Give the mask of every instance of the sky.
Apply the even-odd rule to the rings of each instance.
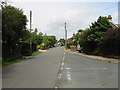
[[[29,30],[29,17],[30,19],[29,13],[31,9],[32,13],[32,29],[38,28],[38,32],[46,33],[48,35],[55,35],[57,39],[64,38],[65,28],[64,30],[64,25],[65,21],[67,23],[67,27],[68,37],[69,38],[80,29],[82,29],[89,28],[89,24],[90,26],[92,21],[93,22],[97,20],[99,16],[106,16],[111,15],[113,19],[113,22],[117,24],[118,22],[118,0],[109,0],[106,2],[104,2],[104,0],[101,2],[98,0],[100,2],[95,2],[94,0],[90,2],[87,2],[86,0],[83,2],[82,0],[82,2],[78,0],[70,0],[68,3],[68,0],[62,1],[64,0],[44,0],[44,3],[43,0],[26,0],[22,1],[18,0],[10,0],[10,2],[9,3],[18,8],[23,9],[25,15],[27,15],[28,23],[27,27]]]

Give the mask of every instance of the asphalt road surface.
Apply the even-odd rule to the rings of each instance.
[[[64,52],[64,51],[63,47],[58,47],[49,50],[39,55],[35,56],[32,57],[24,61],[19,62],[8,66],[3,68],[3,88],[55,88],[53,87],[58,88],[118,88],[118,65],[116,64],[111,64],[107,62],[99,61],[92,59],[76,55],[72,54],[68,52]]]

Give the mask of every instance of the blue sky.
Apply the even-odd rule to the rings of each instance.
[[[27,16],[29,21],[29,11],[32,10],[33,14],[32,21],[32,28],[38,28],[39,32],[47,33],[49,35],[56,35],[57,37],[57,39],[65,37],[64,36],[64,25],[65,21],[67,23],[68,37],[71,37],[73,33],[76,33],[78,29],[83,29],[88,28],[91,23],[98,19],[99,15],[104,16],[112,15],[114,24],[115,23],[118,23],[118,2],[39,2],[31,1],[33,2],[28,1],[24,2],[12,1],[12,3],[11,4],[22,9]],[[27,27],[29,28],[29,22]]]

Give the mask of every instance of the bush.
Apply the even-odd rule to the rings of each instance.
[[[22,43],[22,55],[30,55],[30,44],[28,43]]]
[[[110,55],[120,55],[120,28],[115,28],[117,29],[111,29],[106,32],[104,36],[104,42],[102,46],[102,50],[103,54]]]
[[[21,57],[22,56],[21,51],[21,44],[20,43],[15,45],[14,48],[6,43],[3,43],[2,46],[2,56],[3,62],[16,59]]]
[[[30,44],[28,43],[22,43],[22,55],[29,56],[27,55],[31,55],[30,50]],[[35,51],[36,51],[37,45],[33,43],[32,44],[32,52]]]
[[[74,44],[71,43],[67,43],[67,48],[70,49],[70,46]]]

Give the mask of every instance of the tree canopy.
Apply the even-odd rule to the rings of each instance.
[[[22,35],[24,29],[26,29],[26,25],[27,19],[26,15],[24,15],[22,10],[18,8],[16,8],[12,6],[8,5],[10,6],[5,6],[7,5],[3,6],[2,7],[2,31],[3,39],[2,37],[3,43],[3,47],[7,47],[7,49],[7,50],[3,50],[3,54],[4,53],[8,54],[6,52],[8,51],[10,55],[11,54],[13,57],[16,53],[16,48],[19,48],[19,44],[21,41],[22,37],[23,33]],[[2,48],[5,49],[6,49],[6,48]]]
[[[95,52],[98,48],[99,46],[99,49],[102,45],[104,40],[103,41],[103,36],[107,30],[111,29],[109,28],[113,28],[112,27],[109,22],[107,17],[101,17],[101,15],[98,19],[98,20],[91,24],[91,26],[85,30],[78,30],[78,33],[76,35],[76,41],[77,39],[83,48],[84,52],[88,52],[87,53],[91,52]]]

